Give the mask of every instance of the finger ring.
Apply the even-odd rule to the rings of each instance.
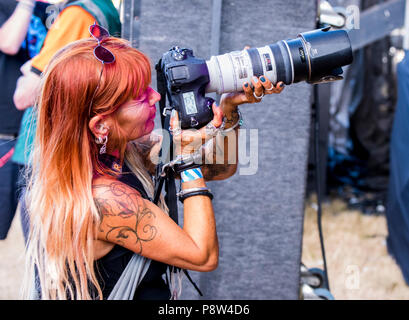
[[[175,129],[177,130],[172,131],[172,134],[174,137],[181,134],[182,132],[183,131],[179,128]]]
[[[274,89],[274,85],[272,84],[271,83],[271,87],[267,89],[264,90],[271,91]]]
[[[257,96],[255,92],[253,92],[253,96],[258,100],[261,100],[263,98],[264,94],[263,92],[261,95],[262,96]]]
[[[219,130],[219,128],[216,128],[214,124],[211,122],[209,122],[206,126],[205,128],[206,134],[212,136],[216,136]]]
[[[178,128],[174,130],[173,130],[171,126],[169,126],[169,132],[174,136],[176,136],[182,133],[182,130],[179,128]]]

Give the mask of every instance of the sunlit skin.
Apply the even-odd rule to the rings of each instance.
[[[156,114],[156,108],[155,104],[160,101],[161,95],[149,86],[137,99],[131,100],[120,107],[116,112],[118,123],[123,131],[126,134],[128,142],[151,133],[154,128],[154,121]]]

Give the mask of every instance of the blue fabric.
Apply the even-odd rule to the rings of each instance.
[[[28,164],[32,149],[36,130],[36,119],[34,110],[31,106],[30,108],[26,109],[22,118],[21,123],[19,134],[12,159],[12,161],[16,163],[21,165]]]
[[[409,51],[406,51],[404,60],[399,64],[397,69],[398,81],[398,98],[394,121],[390,146],[390,173],[387,208],[386,215],[387,218],[388,232],[387,244],[389,253],[394,257],[401,269],[406,282],[409,286],[409,142]]]
[[[47,29],[45,25],[44,26],[44,21],[34,13],[31,18],[29,27],[27,33],[26,37],[23,42],[21,46],[22,49],[27,49],[30,57],[31,58],[35,57],[40,51],[44,42],[47,33]]]
[[[19,196],[18,191],[18,165],[9,160],[0,169],[0,240],[2,240],[6,238],[16,211]],[[15,144],[15,140],[8,140],[0,139],[0,158],[6,154],[13,148]]]

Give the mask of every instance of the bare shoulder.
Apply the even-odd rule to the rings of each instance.
[[[144,205],[143,199],[138,191],[122,182],[110,177],[101,177],[93,181],[93,194],[95,203],[102,217],[106,215],[112,216],[117,214],[122,216],[124,213],[123,209],[127,208],[127,212],[132,209],[134,212],[138,212],[139,207]]]
[[[110,177],[101,177],[93,181],[93,195],[95,203],[101,216],[101,221],[98,232],[98,239],[118,244],[128,248],[138,253],[142,253],[142,243],[152,240],[155,236],[157,231],[154,222],[156,214],[149,205],[146,200],[143,199],[138,191],[122,182]]]
[[[122,196],[125,194],[134,193],[140,196],[140,194],[137,190],[118,180],[113,177],[103,176],[104,177],[99,177],[93,180],[92,185],[92,190],[94,198],[106,197],[113,198]]]
[[[129,218],[134,215],[137,215],[145,206],[144,200],[138,191],[122,182],[112,177],[101,177],[93,180],[93,195],[95,203],[102,217],[102,219],[115,216],[123,218]]]

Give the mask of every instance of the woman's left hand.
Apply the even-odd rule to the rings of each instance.
[[[251,80],[251,84],[247,82],[243,84],[243,92],[237,93],[233,93],[223,94],[221,98],[220,105],[222,108],[222,110],[228,110],[242,104],[250,103],[257,103],[261,102],[264,96],[272,94],[278,94],[282,92],[284,88],[284,83],[280,81],[275,86],[266,76],[261,76],[258,78],[254,76]]]
[[[252,88],[249,82],[245,82],[243,85],[243,92],[239,93],[235,93],[223,94],[220,101],[220,106],[224,112],[228,112],[233,109],[237,106],[242,104],[249,103],[249,104],[261,102],[263,97],[270,94],[277,94],[281,93],[284,88],[284,83],[280,81],[274,85],[272,83],[268,78],[263,75],[258,78],[254,76],[251,80]],[[245,46],[243,50],[250,49],[250,46]]]

